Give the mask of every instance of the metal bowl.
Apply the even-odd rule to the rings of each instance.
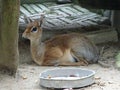
[[[54,69],[50,69],[43,71],[40,75],[40,85],[44,87],[51,88],[78,88],[90,85],[94,83],[94,78],[95,72],[92,70],[77,68],[58,68]]]

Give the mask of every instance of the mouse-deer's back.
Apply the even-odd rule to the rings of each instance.
[[[68,34],[65,34],[56,36],[47,41],[46,42],[47,46],[50,47],[59,47],[63,52],[68,49],[72,51],[70,52],[75,55],[77,57],[81,57],[85,59],[89,62],[97,62],[97,61],[99,57],[98,58],[99,54],[98,56],[99,53],[96,46],[95,45],[92,41],[88,39],[85,35],[76,33],[72,33]]]

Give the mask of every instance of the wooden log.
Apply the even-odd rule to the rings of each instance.
[[[93,32],[86,33],[87,37],[91,39],[95,44],[105,43],[110,42],[117,42],[118,40],[118,35],[116,30],[114,29],[116,28],[108,28],[110,29],[105,29],[97,31],[93,31]]]
[[[19,7],[20,1],[18,0],[1,0],[1,10],[0,25],[0,71],[4,69],[5,70],[9,71],[11,74],[15,74],[15,73],[17,69],[19,57],[18,48],[18,27],[19,11]]]

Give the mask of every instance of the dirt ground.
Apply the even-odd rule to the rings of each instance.
[[[0,90],[51,90],[49,89],[43,88],[39,85],[40,81],[39,78],[39,74],[43,71],[47,69],[55,68],[57,67],[46,67],[38,66],[32,62],[31,55],[30,57],[29,47],[25,45],[22,43],[18,44],[20,45],[20,64],[15,78],[8,75],[7,75],[0,73]],[[95,77],[95,83],[93,85],[85,87],[76,90],[120,90],[120,81],[119,83],[120,77],[120,72],[119,70],[115,68],[115,61],[116,61],[115,57],[120,50],[120,44],[118,43],[108,43],[110,44],[106,44],[98,45],[99,48],[102,53],[101,54],[101,61],[105,64],[101,66],[102,65],[97,64],[93,64],[86,66],[77,66],[77,68],[85,68],[94,70],[96,72]]]

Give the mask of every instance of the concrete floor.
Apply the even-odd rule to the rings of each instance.
[[[12,77],[11,77],[7,75],[0,74],[0,90],[51,90],[49,89],[48,89],[40,87],[39,82],[40,84],[39,75],[40,73],[45,70],[48,69],[57,68],[55,67],[44,67],[33,65],[23,64],[19,66],[18,71],[16,75],[16,78]],[[84,66],[79,67],[81,66],[76,67],[79,68],[85,68],[94,70],[96,72],[95,77],[95,84],[94,84],[90,86],[78,89],[75,90],[119,90],[120,88],[120,81],[119,83],[120,77],[120,71],[119,71],[112,67],[108,68],[104,68],[97,64],[92,64],[94,65]]]
[[[20,64],[18,70],[18,71],[15,78],[10,76],[6,75],[0,73],[0,90],[51,90],[49,89],[48,89],[40,87],[40,83],[39,76],[41,72],[47,69],[57,68],[55,67],[49,67],[37,66],[37,65],[32,63],[32,60],[29,48],[29,46],[24,44],[25,43],[22,43],[18,45],[20,45],[20,50],[19,48],[20,54]],[[76,90],[120,90],[120,71],[114,68],[115,58],[118,53],[120,49],[120,43],[115,43],[113,44],[104,44],[99,47],[100,48],[104,46],[105,48],[104,52],[102,56],[103,60],[106,60],[102,62],[104,62],[108,65],[110,65],[110,67],[108,68],[103,68],[105,67],[98,65],[100,64],[93,64],[86,66],[75,66],[78,68],[85,68],[94,70],[96,72],[95,77],[95,84],[94,84],[90,86],[78,89]]]

